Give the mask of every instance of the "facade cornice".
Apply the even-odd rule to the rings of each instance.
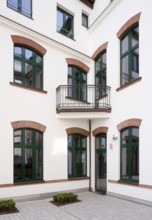
[[[115,0],[110,3],[109,4],[102,12],[96,19],[89,27],[88,30],[90,34],[93,30],[94,32],[94,29],[98,27],[103,20],[109,15],[110,12],[111,14],[112,10],[123,0]]]
[[[66,45],[49,37],[31,29],[8,18],[2,15],[0,15],[0,22],[5,28],[6,26],[9,27],[11,29],[15,30],[16,33],[16,30],[19,34],[24,36],[35,40],[36,42],[37,40],[39,41],[48,45],[48,46],[55,47],[58,49],[63,51],[69,53],[71,57],[73,56],[78,58],[81,59],[85,60],[87,62],[91,62],[92,60],[92,58],[86,54],[73,48]]]

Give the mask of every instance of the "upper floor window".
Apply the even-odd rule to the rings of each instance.
[[[106,90],[107,76],[106,72],[107,66],[106,51],[105,51],[101,53],[95,61],[95,76],[96,92],[96,99],[98,99],[105,95],[106,94]]]
[[[74,27],[73,27],[74,25],[73,24],[74,20],[72,15],[66,12],[58,7],[57,10],[57,32],[58,32],[72,39],[74,38]]]
[[[87,140],[85,136],[78,134],[70,134],[72,135],[68,135],[68,177],[83,177],[87,175]]]
[[[121,86],[122,86],[138,78],[139,76],[139,29],[137,25],[135,26],[127,32],[123,38],[121,38]]]
[[[24,15],[28,17],[32,17],[32,0],[7,0],[7,6]]]
[[[14,131],[14,182],[24,182],[42,180],[43,178],[43,133],[33,129],[26,128],[24,129],[19,129]]]
[[[88,28],[88,16],[86,14],[82,13],[82,25],[87,28]]]
[[[138,182],[139,180],[139,128],[137,127],[130,127],[121,131],[121,180],[125,181],[134,182]]]
[[[68,96],[74,99],[76,99],[82,101],[86,101],[87,99],[87,85],[86,87],[87,81],[87,75],[83,70],[78,68],[74,66],[68,66]]]
[[[30,87],[40,89],[42,90],[43,88],[43,58],[41,55],[34,51],[28,48],[16,45],[14,48],[14,81],[15,83],[24,85]]]

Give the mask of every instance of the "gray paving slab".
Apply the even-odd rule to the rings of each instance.
[[[19,211],[20,212],[12,214],[6,215],[0,215],[0,220],[89,220],[146,220],[152,220],[152,207],[145,205],[113,197],[106,195],[100,195],[95,193],[87,192],[78,193],[78,198],[82,201],[77,203],[66,205],[58,207],[49,202],[53,199],[52,198],[48,199],[39,200],[24,202],[20,202],[16,203],[16,206]]]

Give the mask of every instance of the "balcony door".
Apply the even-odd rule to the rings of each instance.
[[[68,69],[68,96],[74,99],[82,101],[87,101],[87,77],[86,73],[82,70],[78,68],[73,66],[69,66]]]
[[[107,162],[106,145],[106,134],[100,134],[95,137],[95,190],[100,193],[105,194],[106,194],[107,186]]]
[[[107,81],[106,66],[106,51],[104,52],[98,56],[98,57],[95,62],[95,79],[96,91],[95,93],[96,103],[98,103],[100,98],[104,96],[105,94],[106,96],[106,85]]]

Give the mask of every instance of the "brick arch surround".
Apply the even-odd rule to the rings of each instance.
[[[41,132],[44,132],[46,130],[46,126],[43,125],[39,123],[33,121],[29,121],[24,120],[20,121],[17,121],[11,122],[11,124],[14,130],[22,128],[31,128],[37,130]]]
[[[132,118],[134,119],[129,119],[124,121],[117,125],[118,132],[119,131],[120,131],[128,127],[133,127],[131,126],[140,127],[142,120],[140,119]]]
[[[68,65],[72,65],[77,67],[80,68],[87,73],[88,73],[90,69],[87,65],[80,61],[76,59],[70,58],[66,58],[66,61]]]
[[[21,36],[15,35],[11,35],[12,40],[14,44],[19,44],[30,47],[32,49],[33,49],[39,53],[39,54],[44,55],[46,55],[44,54],[48,51],[46,49],[39,44],[32,40],[28,38]]]
[[[68,135],[73,134],[80,134],[86,137],[87,137],[91,134],[86,130],[81,128],[75,127],[70,128],[66,129],[67,136]]]
[[[99,127],[95,129],[92,131],[93,136],[96,136],[101,133],[107,133],[108,131],[108,127]]]
[[[128,20],[120,29],[117,33],[117,37],[120,38],[121,38],[122,35],[135,24],[139,22],[141,14],[141,12],[137,14]]]
[[[103,52],[103,51],[107,49],[108,42],[105,42],[105,43],[98,47],[97,49],[92,56],[92,59],[95,60],[99,54]]]

